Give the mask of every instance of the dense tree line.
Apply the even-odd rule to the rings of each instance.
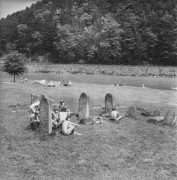
[[[143,64],[166,65],[177,65],[177,0],[88,0],[43,0],[22,11],[10,15],[5,19],[0,19],[0,54],[6,53],[10,51],[17,50],[22,53],[25,53],[27,57],[36,57],[40,55],[48,54],[51,61],[58,63],[75,63],[80,62],[106,64]]]

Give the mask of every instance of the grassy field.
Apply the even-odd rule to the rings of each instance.
[[[65,87],[63,86],[51,88],[38,85],[34,83],[34,79],[30,79],[27,83],[23,84],[17,79],[17,84],[7,84],[2,82],[7,81],[11,81],[7,75],[0,78],[0,151],[1,155],[0,160],[1,164],[0,169],[0,179],[5,180],[32,180],[51,180],[55,179],[80,180],[100,179],[105,180],[131,180],[152,180],[156,179],[163,180],[169,179],[173,180],[177,179],[177,128],[152,124],[146,122],[146,118],[141,118],[137,120],[130,118],[123,118],[121,122],[117,124],[105,120],[103,124],[97,125],[80,125],[77,129],[83,136],[64,136],[58,133],[54,136],[50,136],[46,139],[42,139],[40,134],[27,129],[29,115],[30,95],[33,93],[41,94],[45,93],[56,102],[63,98],[72,111],[77,112],[79,95],[84,91],[90,96],[91,117],[98,116],[104,106],[104,98],[107,93],[112,93],[115,99],[114,103],[121,115],[124,115],[129,107],[133,105],[147,109],[152,112],[156,108],[160,110],[163,116],[169,108],[177,112],[177,92],[153,89],[145,89],[138,87],[118,87],[103,85],[80,83],[74,83],[72,87]]]

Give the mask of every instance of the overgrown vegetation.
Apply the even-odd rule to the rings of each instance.
[[[25,10],[20,12],[15,13],[5,19],[0,19],[0,44],[1,54],[10,50],[17,50],[22,53],[25,53],[27,57],[42,55],[49,53],[49,58],[56,63],[76,63],[80,62],[84,63],[101,64],[143,64],[166,65],[177,65],[177,1],[173,0],[135,0],[78,0],[44,0],[38,2]]]

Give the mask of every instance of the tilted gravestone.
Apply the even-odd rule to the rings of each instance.
[[[137,107],[133,106],[129,108],[126,114],[127,117],[131,117],[136,118],[136,108]]]
[[[152,117],[162,116],[161,115],[159,110],[154,110]]]
[[[108,93],[107,95],[106,93],[105,100],[105,109],[106,113],[111,113],[111,112],[113,109],[113,98],[112,94]]]
[[[163,124],[166,125],[171,125],[171,126],[175,125],[176,121],[175,113],[171,112],[173,111],[168,110],[164,118],[164,120]]]
[[[80,120],[83,119],[85,119],[89,117],[89,97],[84,93],[83,92],[80,96],[79,101],[78,111],[78,115]]]
[[[32,104],[39,100],[40,99],[40,95],[32,94],[31,95],[31,104]]]
[[[41,95],[39,101],[40,99],[40,109],[39,113],[40,127],[40,131],[44,134],[51,134],[52,132],[52,115],[51,102],[49,98],[45,95]]]

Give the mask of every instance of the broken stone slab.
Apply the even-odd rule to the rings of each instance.
[[[163,125],[168,125],[172,126],[176,124],[176,118],[177,120],[175,113],[170,110],[169,109],[165,115]]]
[[[136,118],[137,114],[136,112],[136,108],[137,107],[133,106],[129,108],[125,116],[128,117]]]

